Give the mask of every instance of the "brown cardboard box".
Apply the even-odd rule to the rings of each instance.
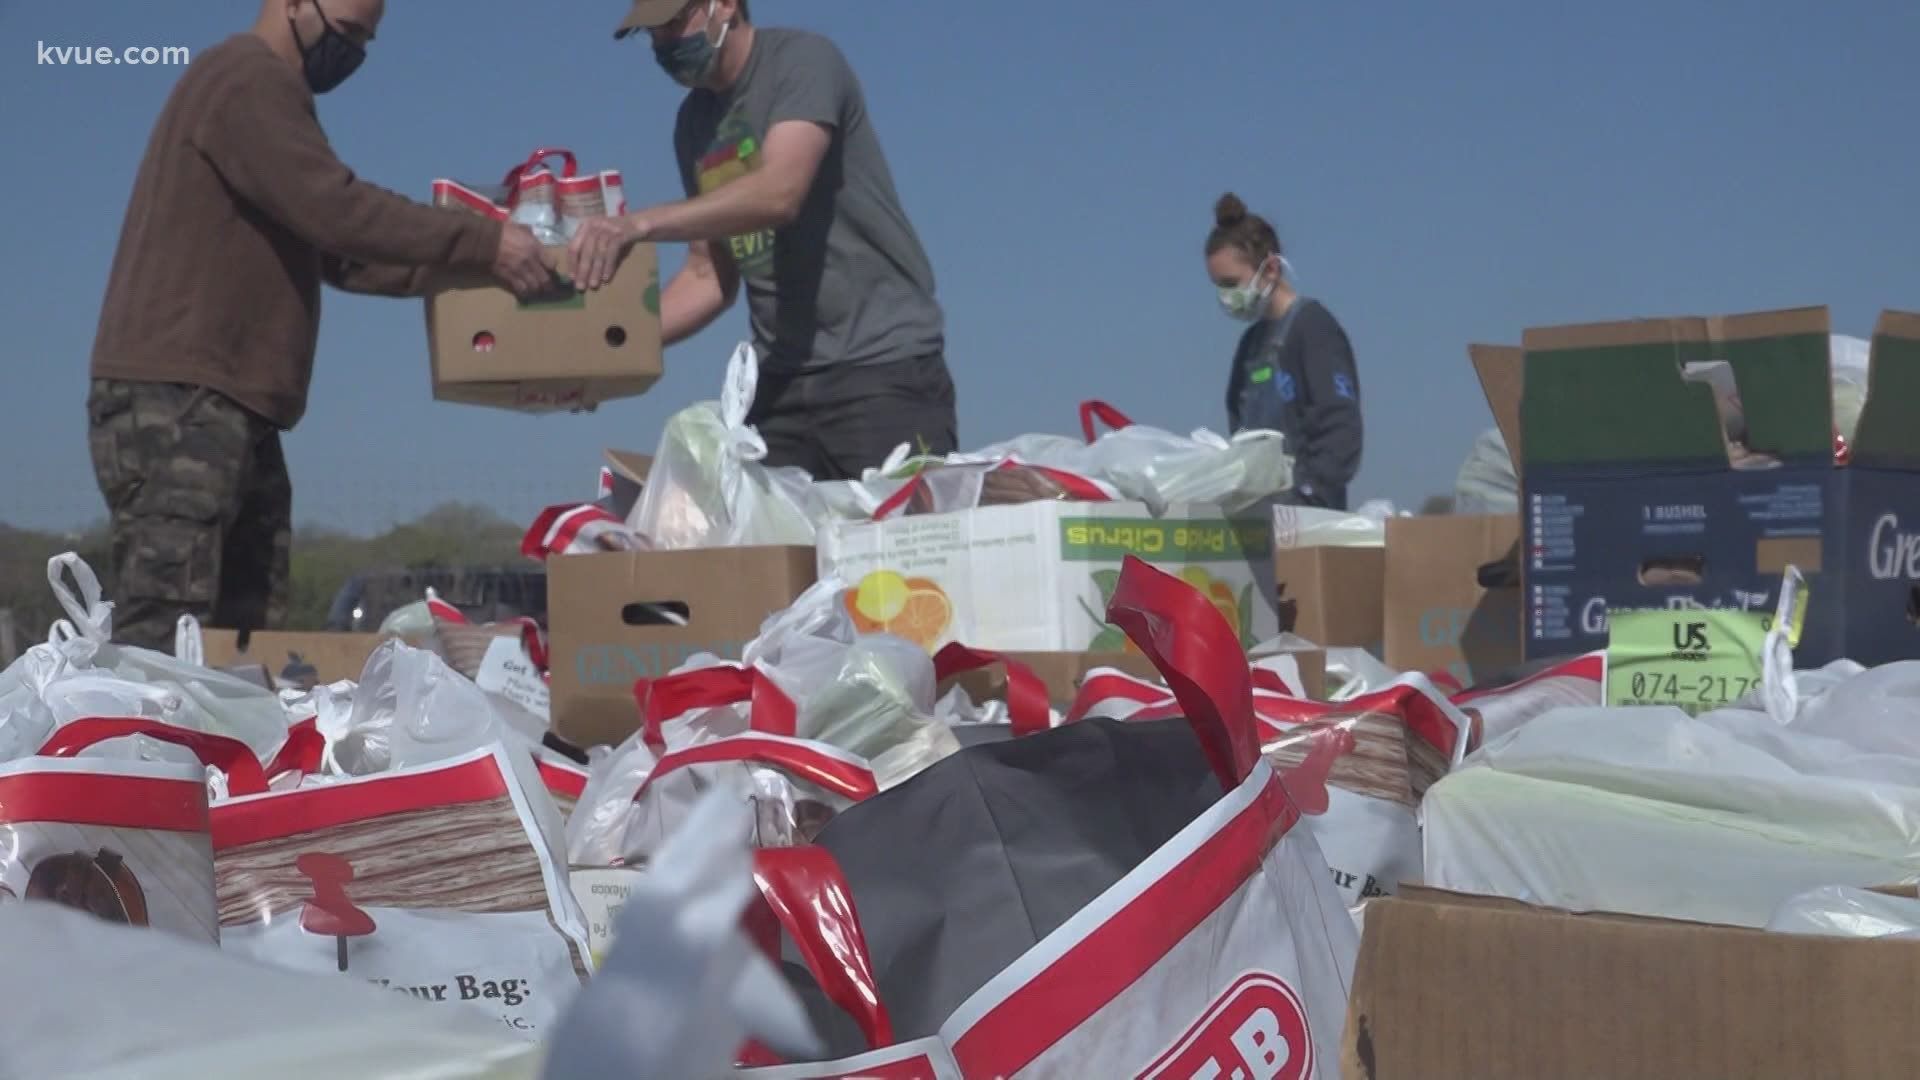
[[[1384,590],[1386,557],[1385,548],[1323,547],[1275,548],[1274,561],[1281,629],[1324,647],[1358,647],[1380,653],[1384,639]]]
[[[638,502],[651,469],[653,460],[652,455],[609,449],[603,453],[612,477],[609,511],[624,521]]]
[[[1368,905],[1343,1045],[1341,1075],[1349,1080],[1541,1080],[1545,1078],[1702,1078],[1905,1077],[1920,1072],[1920,1010],[1911,991],[1920,978],[1920,942],[1815,937],[1599,914],[1574,915],[1498,900],[1405,887],[1399,897],[1374,900]]]
[[[662,676],[700,652],[736,659],[770,614],[790,606],[815,580],[815,549],[795,546],[577,555],[554,558],[548,562],[548,612],[553,726],[558,735],[580,747],[619,743],[637,729],[639,717],[632,687],[638,679]],[[660,618],[662,609],[685,622],[680,626]]]
[[[1522,595],[1519,587],[1481,588],[1478,575],[1481,566],[1515,558],[1520,533],[1517,515],[1392,517],[1387,521],[1386,576],[1383,597],[1385,613],[1385,663],[1399,670],[1425,672],[1445,670],[1464,686],[1521,662]]]
[[[609,285],[597,290],[573,290],[562,278],[553,295],[524,301],[485,277],[462,278],[428,297],[426,307],[434,399],[534,412],[591,407],[607,400],[644,394],[662,375],[658,258],[653,245],[639,244],[629,251]],[[555,265],[565,266],[565,248],[552,248]]]
[[[307,686],[360,679],[368,657],[384,637],[378,634],[352,633],[252,632],[243,649],[237,631],[208,628],[202,630],[202,644],[206,666],[221,670],[256,665],[265,668],[272,679],[281,683]]]
[[[1122,652],[1040,652],[1003,654],[1009,659],[1024,664],[1046,685],[1050,702],[1062,710],[1073,701],[1088,672],[1098,668],[1112,668],[1137,678],[1161,682],[1158,672],[1147,658],[1139,654]],[[974,702],[1006,701],[1006,681],[1004,667],[994,666],[960,674],[942,683],[940,690],[943,694],[955,685],[962,687]],[[1291,652],[1300,670],[1302,684],[1310,697],[1321,698],[1325,691],[1325,653],[1318,651]]]

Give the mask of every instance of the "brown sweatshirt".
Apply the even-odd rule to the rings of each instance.
[[[420,204],[360,180],[336,158],[318,122],[312,95],[300,73],[249,32],[200,53],[179,80],[158,118],[136,178],[104,299],[91,365],[93,377],[192,384],[221,392],[285,430],[294,427],[305,411],[315,352],[322,280],[346,290],[396,296],[420,295],[428,271],[440,267],[487,269],[497,251],[501,225],[488,218]]]

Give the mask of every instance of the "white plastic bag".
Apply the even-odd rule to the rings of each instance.
[[[542,733],[512,727],[503,717],[515,715],[496,708],[486,693],[436,655],[393,639],[381,643],[371,654],[342,723],[340,695],[332,691],[315,697],[317,726],[327,741],[324,762],[328,772],[359,777],[447,760],[501,741],[529,752],[538,745]]]
[[[1423,806],[1427,884],[1575,911],[1595,910],[1762,927],[1780,903],[1798,892],[1825,885],[1885,886],[1920,879],[1920,758],[1901,751],[1902,735],[1882,732],[1883,717],[1864,711],[1826,709],[1819,731],[1781,724],[1765,712],[1726,708],[1695,718],[1673,708],[1569,708],[1540,715],[1495,741],[1429,790]]]
[[[668,421],[646,484],[627,524],[655,549],[812,544],[815,530],[807,512],[807,489],[812,480],[802,469],[765,467],[766,444],[746,420],[756,392],[759,360],[752,346],[744,343],[737,347],[728,365],[720,403],[702,402],[680,412]]]
[[[1868,376],[1871,346],[1867,340],[1844,335],[1830,335],[1830,356],[1834,424],[1840,436],[1850,443],[1854,441],[1868,389]]]
[[[1359,511],[1351,512],[1277,504],[1273,509],[1273,536],[1275,548],[1340,547],[1383,547],[1385,543],[1385,521],[1394,514],[1391,504],[1382,501],[1364,504]]]
[[[722,1076],[729,1072],[741,1043],[749,1036],[800,1059],[822,1052],[801,1004],[770,961],[741,929],[742,915],[755,895],[746,810],[716,793],[689,809],[685,828],[663,847],[648,873],[634,877],[604,966],[562,1019],[551,1040],[544,1076],[553,1080],[614,1076],[654,1080]]]
[[[0,947],[12,984],[33,990],[11,994],[0,1018],[5,1074],[11,1077],[87,1076],[112,1080],[195,1080],[218,1076],[274,1077],[278,1080],[400,1080],[529,1080],[538,1075],[539,1052],[483,1016],[416,1001],[355,979],[299,974],[271,968],[171,935],[112,925],[57,904],[31,904],[0,908]]]
[[[235,739],[247,745],[264,762],[284,743],[290,718],[275,693],[248,681],[157,652],[111,643],[112,605],[102,598],[99,581],[89,566],[75,554],[66,553],[48,561],[48,581],[69,618],[58,622],[48,646],[32,648],[0,681],[0,704],[8,709],[3,723],[15,733],[0,733],[0,743],[18,750],[38,731],[41,744],[49,732],[41,730],[49,715],[56,725],[98,716],[141,718]],[[149,743],[137,751],[125,746],[102,746],[88,756],[136,756],[150,760],[193,761],[175,748]],[[27,705],[25,695],[37,696],[46,712]]]
[[[1457,473],[1453,508],[1455,513],[1480,515],[1517,514],[1519,509],[1519,482],[1503,433],[1496,427],[1483,431]]]
[[[1840,937],[1867,938],[1920,938],[1920,900],[1854,887],[1826,886],[1794,896],[1781,905],[1766,925],[1769,931]]]

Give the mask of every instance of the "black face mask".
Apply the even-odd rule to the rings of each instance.
[[[297,27],[289,17],[289,24],[301,54],[304,78],[314,94],[324,94],[337,87],[356,71],[365,58],[365,50],[339,31],[316,2],[315,9],[320,15],[323,26],[323,34],[310,46],[301,41]]]

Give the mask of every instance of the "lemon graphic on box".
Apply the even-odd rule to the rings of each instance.
[[[889,633],[915,643],[930,652],[936,648],[951,625],[953,612],[951,600],[937,583],[929,579],[905,576],[891,570],[879,570],[868,574],[843,594],[843,602],[860,633]]]

